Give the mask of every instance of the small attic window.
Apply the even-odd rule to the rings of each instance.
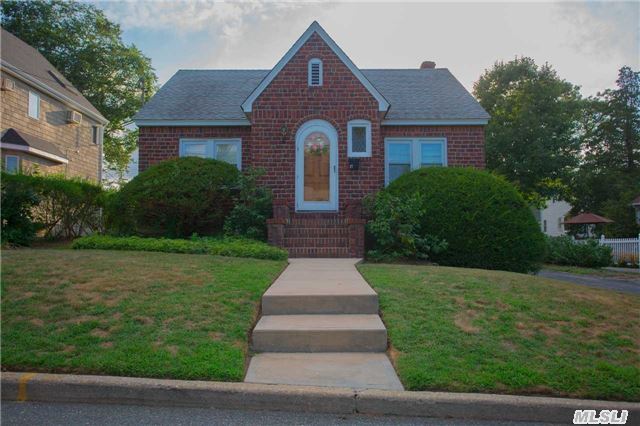
[[[314,58],[309,61],[308,66],[308,86],[322,86],[323,82],[323,75],[322,62],[320,59]]]

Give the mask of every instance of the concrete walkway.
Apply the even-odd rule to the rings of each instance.
[[[538,276],[564,281],[587,286],[601,288],[616,291],[635,294],[640,294],[640,277],[637,279],[620,279],[603,277],[592,275],[574,274],[563,272],[547,270],[541,270],[538,274]]]
[[[251,358],[245,381],[254,383],[329,386],[362,389],[376,389],[403,390],[402,386],[385,352],[387,348],[387,331],[378,314],[378,297],[374,290],[366,283],[355,267],[357,259],[290,259],[290,265],[262,297],[262,315],[252,333],[252,350],[259,353]]]

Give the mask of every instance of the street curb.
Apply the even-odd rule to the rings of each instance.
[[[571,423],[575,409],[608,410],[629,410],[629,420],[640,414],[640,403],[504,395],[367,390],[321,387],[192,381],[101,376],[3,372],[1,376],[1,400],[14,401],[25,401],[194,407],[286,411],[298,411],[343,414],[394,415],[484,420],[547,422]]]

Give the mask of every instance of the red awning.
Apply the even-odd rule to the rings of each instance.
[[[564,224],[594,224],[609,223],[613,223],[613,221],[607,218],[591,213],[582,213],[565,221]]]

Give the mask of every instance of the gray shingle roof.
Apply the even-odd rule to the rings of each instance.
[[[9,32],[2,28],[0,31],[0,55],[2,60],[57,92],[65,96],[103,119],[105,118],[45,57],[34,48]]]
[[[135,120],[247,120],[240,106],[270,70],[180,70],[148,101],[135,117]],[[489,119],[488,114],[447,69],[378,69],[361,71],[392,105],[384,118],[390,120],[456,120]]]
[[[433,120],[488,119],[489,115],[453,75],[446,67],[438,69],[385,69],[363,70],[364,74],[389,102],[391,106],[385,117],[386,120]]]
[[[138,120],[243,120],[247,118],[241,108],[242,103],[266,75],[269,70],[179,70],[143,107],[133,119]]]

